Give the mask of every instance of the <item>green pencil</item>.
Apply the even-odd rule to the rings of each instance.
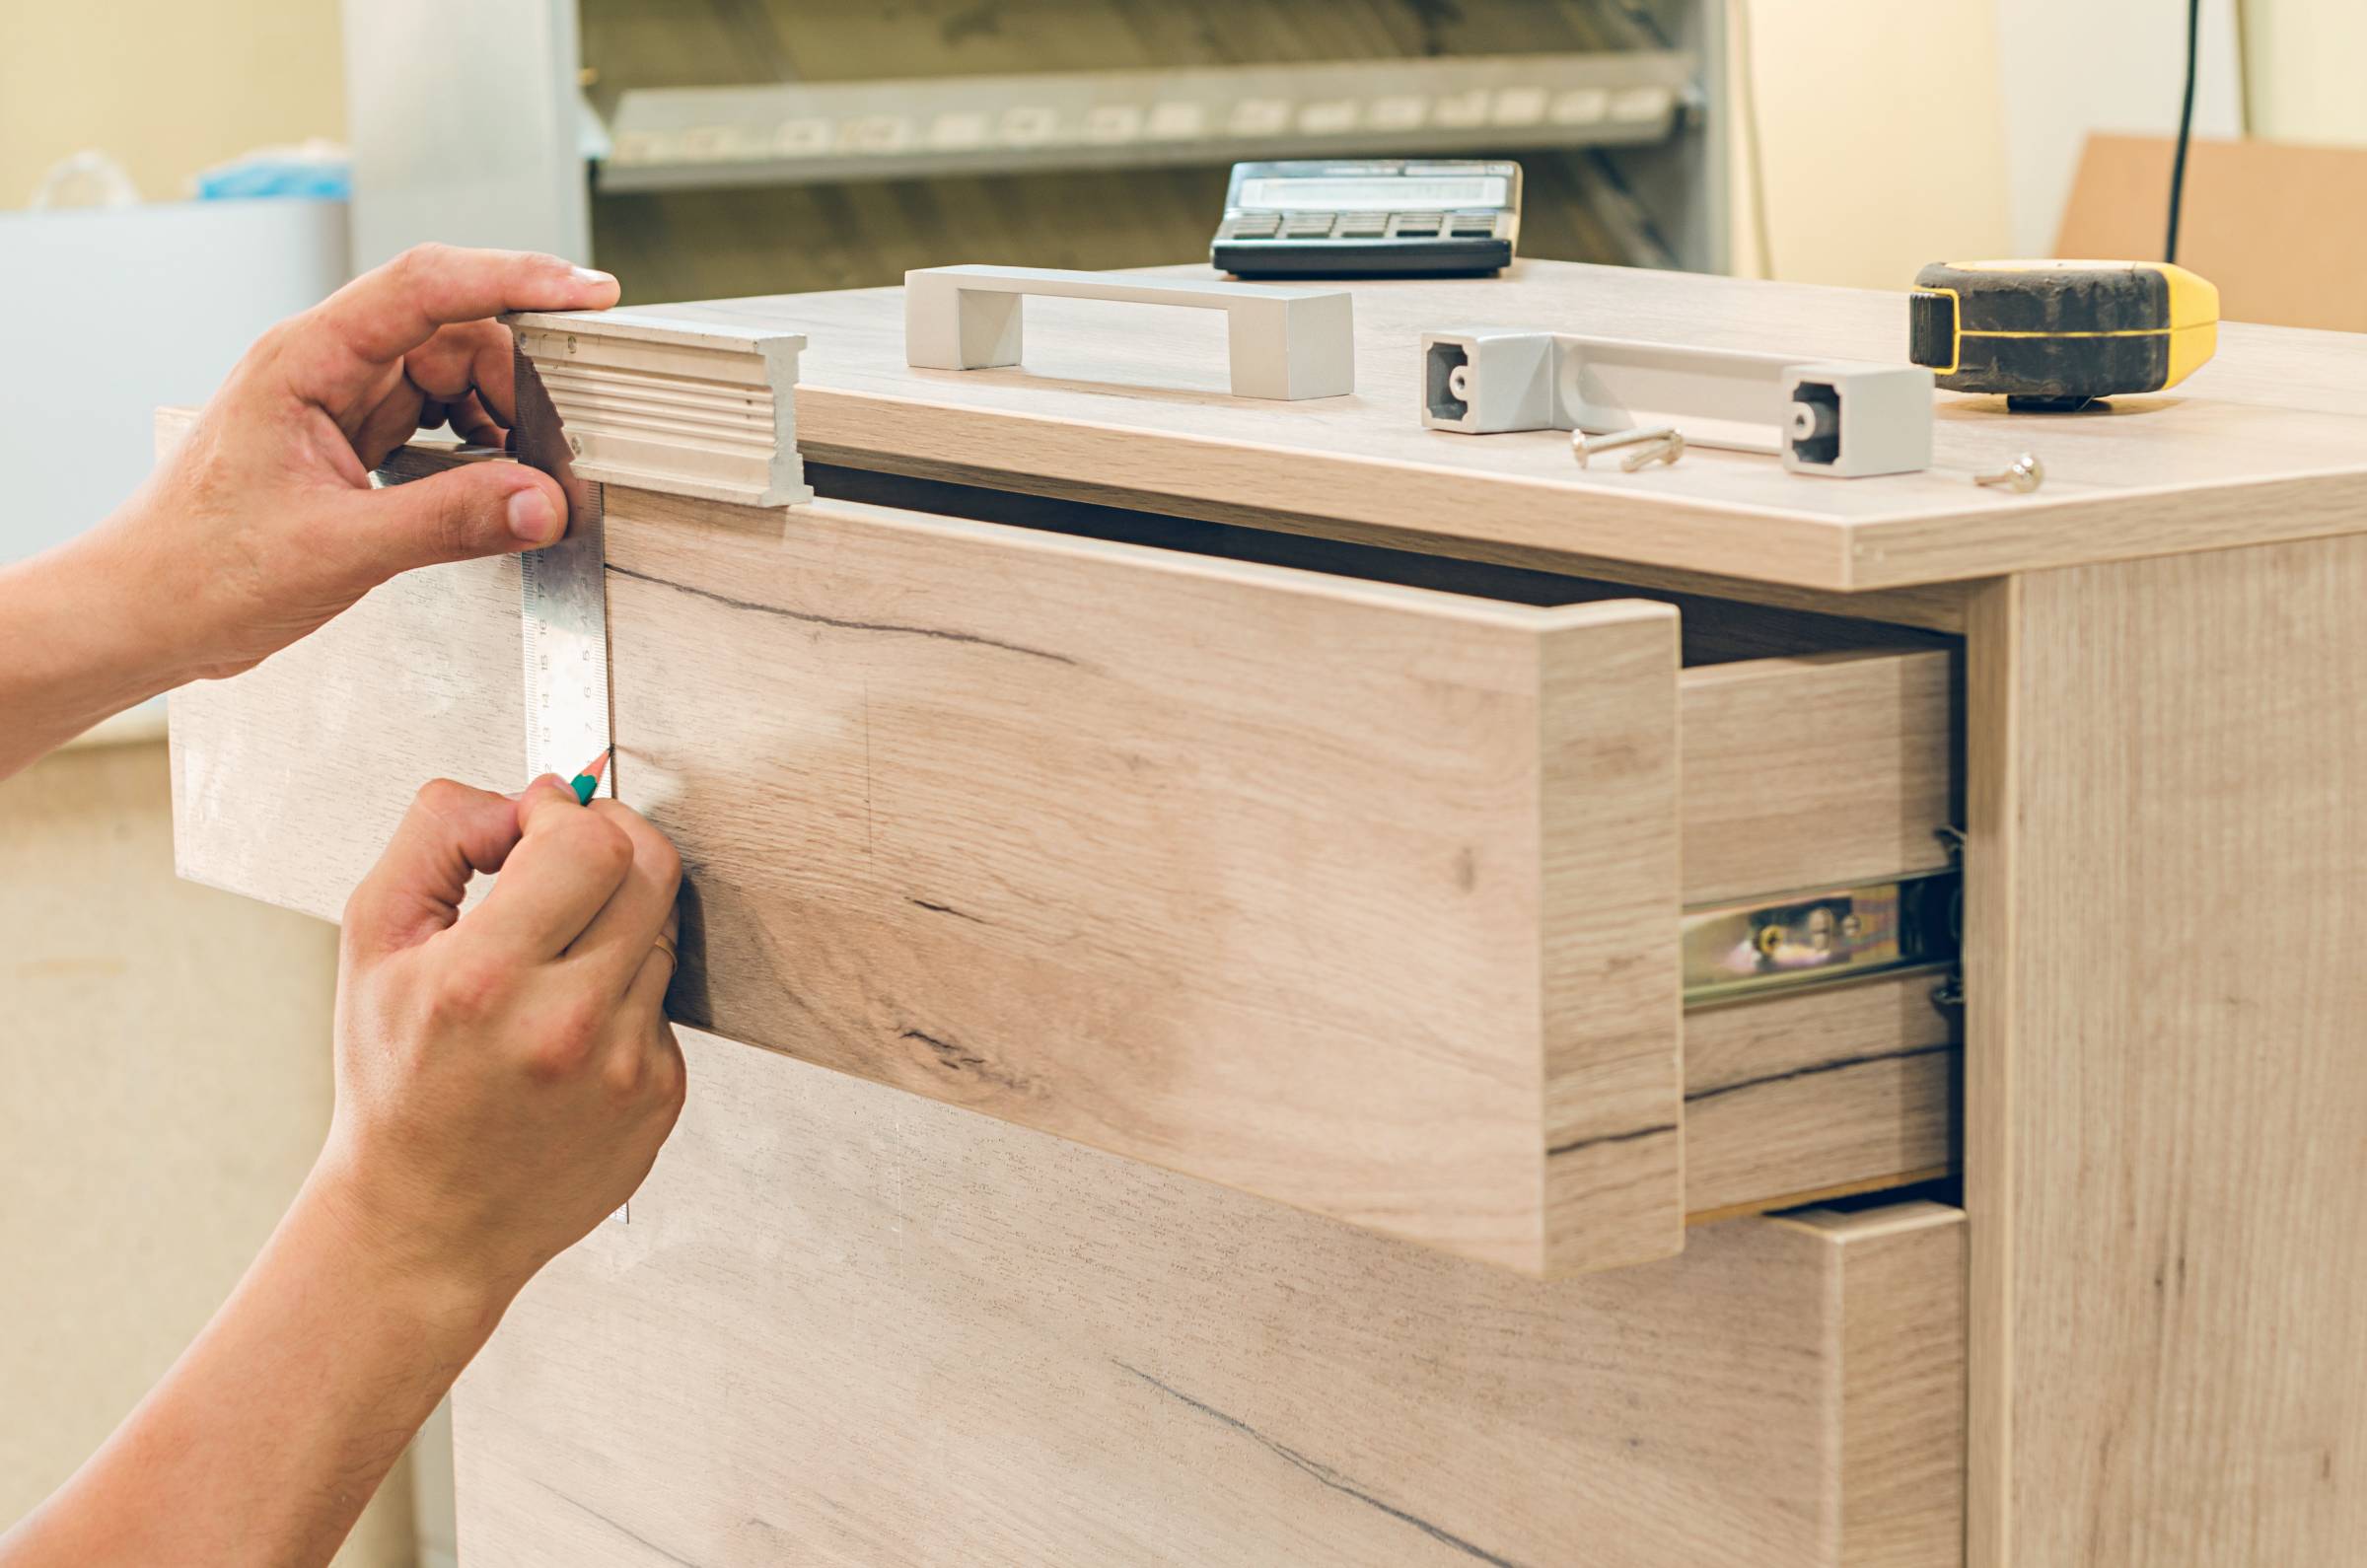
[[[569,782],[579,802],[588,805],[597,790],[610,753],[610,749],[604,749]]]

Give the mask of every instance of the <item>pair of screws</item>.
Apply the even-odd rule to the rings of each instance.
[[[1674,463],[1684,455],[1686,444],[1683,435],[1671,426],[1624,430],[1601,435],[1573,434],[1571,443],[1574,459],[1581,468],[1586,468],[1595,455],[1615,449],[1635,448],[1620,463],[1622,471],[1633,472],[1655,462]]]

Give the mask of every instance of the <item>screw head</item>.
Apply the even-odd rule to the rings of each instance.
[[[2046,474],[2041,459],[2030,453],[2024,453],[2017,456],[2006,468],[1990,473],[1975,476],[1975,482],[1981,486],[2001,487],[2018,494],[2036,491],[2043,483]]]

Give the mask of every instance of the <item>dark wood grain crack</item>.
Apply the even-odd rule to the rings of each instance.
[[[1835,1059],[1803,1067],[1689,1092],[1685,1097],[1687,1104],[1697,1104],[1767,1085],[1803,1079],[1887,1061],[1899,1061],[1956,1052],[1960,1047],[1953,1042]]]
[[[790,609],[783,606],[749,601],[611,564],[606,566],[608,573],[706,600],[726,606],[837,629],[913,636],[986,647],[1072,667],[1080,666],[1081,661],[1061,654],[967,632],[905,623],[863,621]]]
[[[1547,1147],[1546,1158],[1556,1157],[1593,1147],[1620,1144],[1678,1132],[1681,1128],[1675,1123],[1653,1125],[1619,1133],[1581,1138]]]
[[[1030,1091],[1026,1080],[1001,1068],[989,1059],[957,1043],[916,1029],[905,1028],[898,1032],[898,1037],[919,1043],[929,1050],[939,1065],[948,1071],[1022,1094]]]
[[[1114,1360],[1115,1366],[1161,1393],[1246,1437],[1329,1489],[1352,1498],[1417,1530],[1434,1540],[1497,1568],[1522,1568],[1517,1562],[1491,1552],[1413,1514],[1389,1503],[1360,1488],[1328,1466],[1261,1433],[1245,1422],[1184,1393],[1134,1366]]]
[[[945,914],[962,920],[984,925],[989,923],[980,917],[950,905],[916,897],[908,897],[908,902],[925,910]]]
[[[550,1495],[658,1556],[682,1568],[700,1568],[699,1564],[676,1554],[621,1525],[614,1520],[566,1493],[537,1478],[529,1477],[538,1486]]]

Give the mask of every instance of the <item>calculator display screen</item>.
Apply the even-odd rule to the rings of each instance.
[[[1501,208],[1509,196],[1507,178],[1500,176],[1461,177],[1311,178],[1255,178],[1242,180],[1236,205],[1245,210],[1392,211]]]

